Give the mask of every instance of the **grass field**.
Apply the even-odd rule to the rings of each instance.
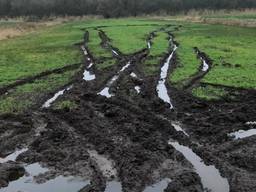
[[[213,68],[208,75],[204,78],[203,82],[212,83],[236,87],[251,88],[256,88],[256,80],[254,71],[255,69],[256,63],[254,59],[256,46],[255,42],[253,40],[255,36],[255,28],[246,28],[220,25],[186,24],[181,31],[175,33],[176,39],[181,45],[180,49],[178,51],[179,59],[181,64],[172,77],[170,78],[175,82],[181,81],[187,77],[194,74],[199,66],[200,61],[196,59],[193,47],[197,47],[208,55],[213,61]]]
[[[111,44],[118,49],[124,54],[128,55],[134,53],[147,47],[147,38],[151,32],[157,31],[149,54],[144,62],[142,68],[145,75],[156,75],[160,68],[161,62],[169,50],[169,38],[167,33],[163,31],[158,31],[163,27],[169,25],[182,25],[179,31],[175,31],[171,26],[167,29],[172,31],[179,46],[177,50],[177,67],[170,75],[170,84],[182,88],[183,83],[196,74],[201,63],[197,57],[193,48],[198,47],[202,52],[206,53],[213,62],[212,69],[200,82],[229,86],[234,87],[255,89],[256,85],[256,80],[255,69],[256,65],[255,56],[256,45],[255,40],[256,28],[250,28],[235,26],[217,25],[194,23],[183,21],[171,21],[164,19],[156,19],[142,18],[138,19],[130,18],[125,19],[97,20],[78,21],[69,22],[45,28],[29,34],[0,41],[0,87],[6,86],[20,79],[35,75],[45,71],[63,67],[68,64],[78,63],[82,62],[83,56],[78,46],[73,45],[83,41],[83,31],[88,30],[89,34],[88,48],[96,60],[98,70],[104,70],[118,63],[116,59],[112,56],[111,50],[100,47],[101,40],[98,34],[98,29],[102,29],[111,40]],[[40,94],[40,97],[68,83],[76,70],[67,72],[62,75],[52,75],[38,80],[33,83],[20,86],[11,91],[8,95],[1,95],[0,113],[9,112],[21,111],[35,104],[34,93]],[[225,94],[224,90],[210,87],[197,87],[191,92],[196,96],[206,99],[215,99]],[[234,15],[229,17],[240,19],[255,19],[253,15],[240,16]],[[12,27],[12,24],[0,22],[0,29],[4,26]],[[63,102],[59,106],[73,106],[74,104],[68,102]]]
[[[79,50],[73,44],[78,42],[82,40],[81,32],[77,30],[71,30],[68,25],[59,26],[45,29],[35,33],[12,39],[8,40],[2,40],[0,46],[0,50],[1,54],[0,59],[0,74],[1,72],[0,81],[0,86],[8,85],[19,79],[20,79],[37,74],[43,71],[50,70],[62,67],[69,64],[80,63],[82,57]]]

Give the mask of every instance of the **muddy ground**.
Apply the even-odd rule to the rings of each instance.
[[[256,136],[249,137],[241,140],[233,140],[227,134],[241,129],[246,130],[252,128],[252,125],[245,125],[249,121],[255,121],[256,107],[256,90],[240,90],[225,87],[233,97],[210,102],[198,99],[192,96],[190,92],[175,89],[169,82],[167,86],[174,108],[171,110],[169,105],[160,100],[157,96],[156,88],[159,76],[145,76],[141,67],[141,63],[148,54],[148,50],[143,50],[135,54],[122,56],[118,65],[103,71],[97,71],[96,66],[92,68],[96,76],[96,80],[88,82],[83,80],[82,71],[78,73],[72,88],[61,97],[76,102],[77,107],[73,109],[67,109],[58,110],[37,108],[21,115],[15,115],[11,114],[0,116],[0,157],[4,157],[19,149],[28,148],[25,152],[20,154],[15,162],[11,161],[0,164],[0,191],[11,182],[25,175],[25,165],[39,162],[43,167],[47,167],[50,171],[35,178],[39,182],[43,182],[61,175],[70,176],[79,176],[91,182],[79,191],[81,192],[104,191],[109,182],[113,181],[120,182],[123,192],[142,192],[149,186],[158,183],[164,179],[169,178],[168,186],[152,191],[179,192],[199,192],[204,191],[201,177],[197,174],[192,164],[178,151],[172,146],[167,143],[172,140],[192,149],[203,160],[206,165],[213,165],[219,170],[222,177],[227,178],[231,192],[253,192],[256,188]],[[129,61],[133,64],[122,73],[116,81],[112,84],[110,89],[114,96],[110,98],[99,95],[99,91],[105,87],[107,82]],[[174,128],[171,122],[179,122],[188,136]],[[85,59],[91,55],[85,57],[84,66],[88,66],[91,62]],[[142,87],[139,95],[134,88],[136,86]],[[130,77],[131,72],[136,73],[137,77]],[[175,57],[171,62],[175,64]]]

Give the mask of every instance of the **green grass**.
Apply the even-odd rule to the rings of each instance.
[[[57,102],[53,104],[53,109],[57,110],[66,109],[71,110],[77,108],[78,106],[74,101],[66,100],[60,100],[62,101],[57,101]]]
[[[115,59],[111,58],[105,58],[105,59],[96,63],[96,68],[99,70],[103,70],[110,67],[115,65],[117,62]]]
[[[63,25],[49,28],[27,35],[8,40],[2,40],[0,43],[0,53],[1,51],[0,60],[0,87],[14,82],[19,79],[34,75],[44,71],[62,67],[68,64],[78,63],[81,62],[81,54],[78,48],[72,45],[75,43],[81,41],[83,36],[82,32],[78,30],[74,30],[68,25]]]
[[[88,32],[89,30],[89,40],[88,47],[93,56],[93,57],[97,58],[106,57],[112,57],[112,55],[111,51],[106,49],[102,48],[100,44],[101,42],[101,40],[99,36],[98,31],[93,29],[89,29]]]
[[[29,83],[18,87],[9,92],[8,95],[4,95],[0,96],[0,114],[5,113],[21,113],[37,104],[38,100],[42,99],[43,98],[45,94],[51,93],[60,87],[69,82],[70,82],[71,77],[76,73],[78,69],[72,71],[68,71],[62,74],[55,74],[48,76],[48,77],[37,80],[32,83]]]
[[[117,48],[124,54],[131,54],[147,47],[146,39],[151,32],[159,29],[166,24],[182,24],[183,26],[180,31],[174,32],[175,39],[180,45],[177,51],[178,59],[177,68],[170,76],[170,80],[172,84],[181,85],[190,77],[197,72],[200,62],[196,57],[193,47],[197,47],[202,51],[209,55],[213,62],[213,69],[205,77],[202,81],[206,83],[211,83],[236,87],[251,88],[256,88],[256,79],[255,70],[256,64],[255,55],[256,45],[255,40],[256,28],[247,28],[231,26],[203,24],[173,21],[166,21],[138,18],[125,18],[127,19],[92,20],[68,22],[57,26],[47,28],[19,37],[0,41],[0,87],[7,85],[14,82],[19,79],[38,74],[44,71],[62,67],[68,64],[78,63],[82,61],[82,54],[78,47],[76,47],[72,44],[83,41],[83,27],[89,31],[89,41],[88,46],[96,61],[96,66],[98,70],[103,70],[117,64],[116,59],[112,58],[112,54],[110,50],[105,49],[100,46],[101,39],[99,38],[98,31],[93,27],[101,27],[111,39],[113,46]],[[67,83],[70,79],[72,75],[67,72],[63,75],[52,75],[32,83],[20,86],[13,90],[7,95],[1,96],[0,108],[0,112],[19,112],[29,108],[36,104],[37,100],[47,93],[60,87]],[[163,32],[158,32],[151,48],[149,57],[142,63],[142,68],[146,75],[159,75],[160,65],[169,48],[168,35]],[[193,90],[193,94],[200,97],[212,98],[208,95],[222,95],[222,91],[207,87],[206,89],[201,87]],[[250,19],[255,17],[252,15],[233,15],[232,17],[238,17]],[[0,22],[0,27],[11,26],[15,24],[9,23]],[[64,107],[72,106],[70,102],[64,102],[59,106]]]
[[[179,42],[182,42],[177,50],[177,57],[178,57],[176,65],[177,65],[175,70],[173,74],[171,74],[170,79],[172,83],[175,83],[180,84],[185,81],[186,81],[187,78],[193,75],[197,72],[199,67],[201,64],[200,60],[198,60],[194,50],[193,49],[189,41],[186,41],[188,37],[186,35],[182,36],[182,35],[178,37],[175,40]]]
[[[153,43],[151,47],[149,56],[148,57],[144,62],[143,65],[143,69],[146,75],[156,75],[159,71],[161,64],[161,62],[166,54],[168,53],[168,50],[170,46],[169,41],[169,37],[167,33],[163,32],[158,32],[156,37],[153,39]]]
[[[100,45],[101,41],[98,30],[92,29],[88,29],[89,35],[89,41],[87,45],[91,53],[96,60],[96,68],[99,70],[103,70],[116,64],[116,60],[113,56],[111,50],[104,48]]]
[[[194,24],[184,23],[181,31],[175,33],[176,39],[181,45],[178,51],[180,62],[179,68],[171,76],[171,81],[177,82],[187,78],[195,72],[200,63],[193,54],[193,47],[197,47],[202,51],[209,55],[213,62],[213,68],[203,80],[206,83],[212,83],[236,87],[251,88],[256,88],[256,78],[255,71],[256,63],[255,56],[256,44],[254,41],[256,32],[256,28],[246,28],[230,26],[218,25]],[[227,67],[226,63],[232,64]],[[236,64],[242,67],[235,67]]]
[[[122,53],[127,54],[131,54],[136,52],[142,49],[147,47],[147,44],[146,40],[149,33],[157,29],[155,26],[138,26],[134,27],[128,26],[130,27],[118,27],[104,28],[104,30],[109,37],[112,41],[113,46],[118,48]]]
[[[150,52],[150,56],[156,57],[154,56],[161,56],[166,53],[168,52],[169,44],[169,35],[167,33],[163,32],[158,32],[156,37],[154,38],[152,48],[151,46]]]
[[[212,86],[208,86],[204,87],[201,86],[201,87],[194,88],[192,91],[193,95],[199,98],[207,100],[217,100],[221,98],[221,97],[225,97],[227,95],[227,91],[226,93],[225,89],[221,88],[217,88]]]

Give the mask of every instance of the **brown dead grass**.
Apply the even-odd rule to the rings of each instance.
[[[256,9],[246,9],[241,11],[237,10],[220,10],[216,11],[210,10],[203,10],[199,11],[193,10],[185,14],[181,14],[176,16],[171,17],[167,19],[165,17],[165,20],[184,21],[185,21],[210,24],[219,24],[232,26],[251,27],[256,27],[256,19],[241,19],[220,17],[213,18],[215,17],[206,17],[208,16],[212,16],[239,15],[243,14],[248,15],[252,14],[256,15]]]
[[[53,26],[62,23],[57,21],[56,21],[53,21],[49,22],[37,22],[39,23],[33,22],[17,22],[15,25],[11,26],[1,26],[0,29],[0,40],[7,39],[8,39],[26,34],[33,32],[34,32],[45,27]]]
[[[44,28],[54,26],[63,23],[67,22],[85,20],[96,19],[103,18],[100,16],[67,16],[63,17],[47,17],[37,22],[26,22],[30,19],[25,17],[21,18],[11,19],[5,18],[4,21],[11,21],[17,24],[10,26],[1,26],[0,24],[0,40],[13,38],[19,36],[33,32]],[[0,21],[1,23],[1,18]]]

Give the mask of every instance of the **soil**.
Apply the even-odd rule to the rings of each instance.
[[[24,163],[30,164],[39,162],[46,167],[52,170],[51,174],[40,175],[39,180],[47,180],[60,175],[66,175],[79,176],[91,181],[89,185],[85,186],[80,192],[87,192],[91,191],[104,192],[108,182],[113,181],[120,181],[123,192],[142,192],[145,188],[166,178],[172,179],[164,192],[203,192],[204,190],[199,176],[195,171],[192,165],[184,156],[167,142],[171,139],[189,147],[208,165],[214,165],[220,172],[223,177],[227,178],[232,192],[253,192],[256,188],[256,149],[255,136],[235,141],[226,134],[242,129],[251,129],[250,125],[245,124],[249,121],[255,121],[256,107],[256,90],[238,90],[234,88],[226,88],[234,98],[210,102],[193,97],[189,91],[175,89],[171,84],[167,85],[175,110],[170,110],[168,104],[166,104],[157,97],[156,88],[159,76],[145,76],[140,66],[141,62],[148,54],[148,50],[141,50],[140,52],[124,56],[119,61],[119,65],[100,71],[95,68],[96,80],[89,82],[83,81],[82,71],[78,73],[74,81],[72,89],[62,97],[76,102],[77,107],[73,109],[66,108],[61,110],[43,109],[33,110],[21,115],[13,115],[9,114],[0,116],[0,157],[5,157],[18,149],[29,148],[26,152],[20,154],[15,162],[8,162],[0,165],[0,188],[8,185],[8,183],[24,175]],[[116,74],[127,61],[132,61],[132,65],[122,73],[115,83],[111,87],[111,91],[115,93],[115,97],[107,98],[96,94],[103,88],[112,76]],[[189,137],[175,130],[170,122],[179,121]],[[140,95],[133,88],[137,85],[142,86]],[[106,165],[98,163],[97,157],[105,159]],[[129,76],[132,71],[138,75],[138,79]],[[88,66],[89,62],[86,58],[83,65]],[[103,170],[111,169],[108,174]],[[92,157],[92,151],[97,154]]]

